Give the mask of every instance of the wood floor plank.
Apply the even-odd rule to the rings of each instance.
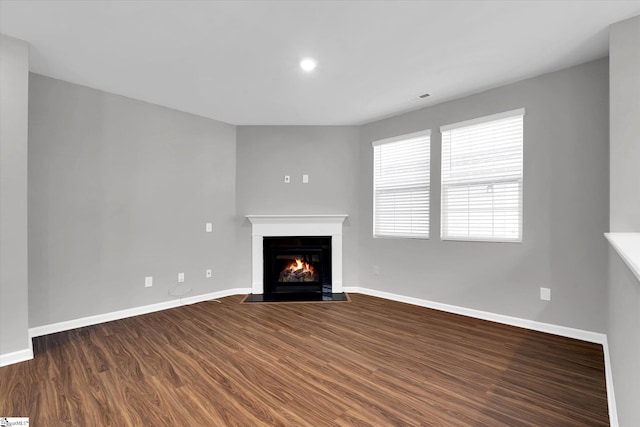
[[[0,416],[29,416],[32,425],[45,426],[306,426],[603,426],[609,425],[602,346],[357,294],[346,304],[289,304],[283,305],[239,304],[243,296],[235,296],[36,338],[34,342],[34,360],[0,368]]]

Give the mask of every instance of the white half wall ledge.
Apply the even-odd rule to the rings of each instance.
[[[640,232],[613,232],[604,234],[611,245],[616,251],[638,280],[640,282]]]
[[[279,214],[275,215],[248,215],[244,216],[252,223],[252,294],[263,294],[264,290],[263,269],[263,237],[298,236],[331,236],[331,244],[332,254],[331,258],[332,272],[332,293],[343,293],[343,276],[342,225],[348,214]]]

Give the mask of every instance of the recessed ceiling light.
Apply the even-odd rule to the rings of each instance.
[[[315,59],[311,58],[305,58],[300,61],[300,66],[304,71],[309,72],[315,69],[317,65],[317,61]]]

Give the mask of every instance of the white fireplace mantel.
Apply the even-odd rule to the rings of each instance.
[[[252,224],[252,294],[262,294],[264,290],[263,275],[263,238],[279,236],[332,236],[332,293],[342,293],[342,225],[348,214],[322,214],[320,215],[245,215]]]

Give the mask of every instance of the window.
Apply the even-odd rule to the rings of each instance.
[[[429,238],[429,218],[430,130],[416,133],[374,142],[374,186],[373,233],[374,237]]]
[[[522,189],[523,167],[523,123],[524,108],[442,127],[442,175],[441,236],[443,240],[518,242],[522,240]]]

